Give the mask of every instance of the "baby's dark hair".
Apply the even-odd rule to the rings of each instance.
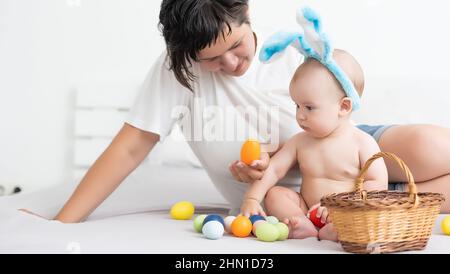
[[[248,0],[163,0],[161,6],[159,17],[159,28],[165,40],[169,61],[169,67],[174,73],[177,80],[184,86],[193,92],[192,83],[196,77],[190,70],[193,61],[197,61],[197,54],[204,48],[213,44],[218,39],[219,35],[225,36],[231,34],[231,23],[240,26],[245,23],[250,24],[247,12],[248,10]]]

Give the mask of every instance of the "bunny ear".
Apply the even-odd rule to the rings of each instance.
[[[292,45],[301,51],[301,47],[298,44],[299,37],[302,37],[302,33],[297,31],[298,32],[285,31],[281,31],[276,33],[267,39],[264,43],[259,54],[259,58],[261,62],[266,63],[276,60],[284,51],[289,45]]]
[[[303,7],[298,9],[297,14],[297,21],[300,25],[304,26],[305,25],[311,25],[315,32],[320,33],[322,32],[322,22],[319,15],[313,10],[311,8],[307,7]]]
[[[305,38],[309,45],[315,52],[317,56],[311,56],[319,60],[321,60],[325,62],[331,58],[333,49],[330,41],[327,36],[322,30],[322,21],[319,15],[315,11],[308,7],[304,7],[297,11],[297,22],[303,27],[304,31]]]
[[[284,51],[289,45],[294,46],[300,53],[306,57],[311,57],[320,61],[322,60],[326,60],[331,56],[332,50],[328,39],[324,33],[322,33],[322,23],[318,14],[308,7],[297,10],[297,22],[303,27],[298,31],[282,31],[274,34],[264,43],[260,52],[259,58],[261,62],[266,63],[276,60]]]
[[[259,58],[261,62],[266,63],[275,59],[280,56],[289,45],[294,46],[306,58],[312,57],[324,65],[335,77],[341,85],[346,95],[352,99],[352,104],[353,110],[357,110],[360,105],[360,98],[352,82],[334,60],[332,55],[334,50],[330,41],[327,36],[322,30],[322,22],[318,14],[310,8],[307,7],[297,10],[297,21],[303,28],[299,31],[282,31],[273,35],[264,43],[260,52]]]

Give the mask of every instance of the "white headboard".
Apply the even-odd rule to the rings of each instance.
[[[139,89],[140,85],[92,85],[79,87],[77,91],[75,113],[75,136],[73,169],[73,178],[78,180],[81,179],[89,168],[106,148],[123,125],[126,116],[130,108]],[[191,150],[186,141],[183,141],[181,130],[178,126],[175,126],[171,133],[164,141],[159,143],[152,151],[143,164],[185,165],[198,168],[202,166]]]
[[[82,86],[78,88],[76,97],[75,120],[74,135],[75,133],[74,156],[74,178],[81,178],[92,164],[110,143],[121,127],[138,88],[128,85],[90,85],[88,86]]]

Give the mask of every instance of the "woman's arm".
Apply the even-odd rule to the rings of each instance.
[[[383,158],[379,158],[373,162],[367,171],[365,175],[363,189],[368,191],[377,190],[387,190],[388,186],[388,175],[386,166]],[[371,158],[375,154],[380,152],[380,148],[374,139],[368,136],[365,136],[361,143],[360,148],[360,160],[361,168],[367,160]]]
[[[159,135],[141,130],[126,123],[122,128],[105,151],[100,156],[88,171],[70,198],[55,218],[55,219],[65,223],[72,223],[82,221],[88,217],[91,212],[95,210],[145,158],[159,140]]]

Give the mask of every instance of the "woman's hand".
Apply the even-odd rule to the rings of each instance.
[[[250,166],[240,161],[236,161],[232,163],[229,167],[229,169],[233,176],[237,181],[248,183],[252,183],[259,180],[263,177],[265,171],[269,165],[270,158],[267,152],[261,152],[261,158],[252,162]]]
[[[241,214],[249,218],[249,217],[253,215],[257,215],[266,216],[265,212],[264,211],[261,206],[259,201],[253,198],[245,198],[242,204],[241,209]]]

